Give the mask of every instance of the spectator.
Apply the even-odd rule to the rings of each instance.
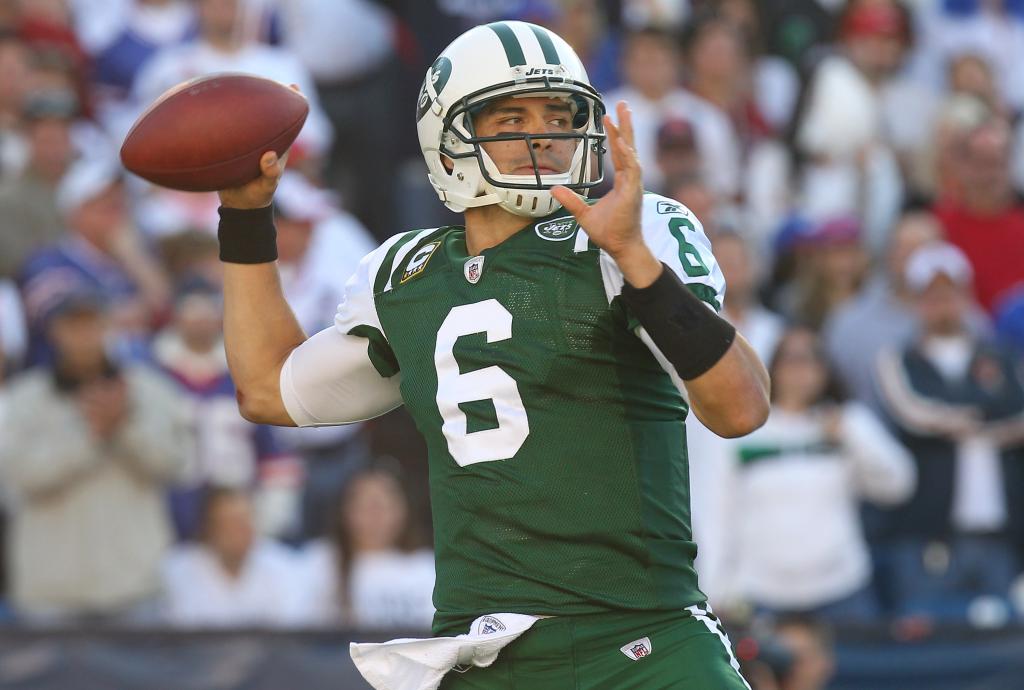
[[[758,108],[753,90],[752,58],[746,38],[734,21],[720,14],[707,14],[696,18],[688,24],[686,38],[686,84],[689,91],[717,109],[731,121],[734,136],[745,155],[757,141],[772,135],[772,129]]]
[[[284,27],[284,45],[313,76],[320,102],[334,132],[334,143],[327,153],[327,179],[331,187],[339,190],[349,209],[382,240],[395,233],[394,185],[382,182],[395,179],[405,142],[398,133],[403,131],[405,108],[396,85],[402,76],[396,53],[400,36],[395,18],[381,3],[368,0],[291,0],[279,3]]]
[[[824,324],[823,338],[831,360],[835,365],[844,385],[854,398],[876,411],[880,409],[874,374],[877,356],[885,348],[898,348],[911,338],[916,327],[911,297],[903,280],[907,259],[917,248],[940,239],[941,229],[932,213],[912,211],[903,214],[890,234],[883,270],[878,272],[854,298],[837,307]]]
[[[1001,301],[996,314],[995,325],[997,333],[1004,343],[1015,350],[1019,354],[1024,356],[1024,287],[1014,290],[1006,296]]]
[[[780,690],[825,690],[836,669],[833,635],[824,622],[811,617],[795,615],[783,617],[775,622],[774,631],[777,641],[791,653],[792,664],[781,680]]]
[[[320,106],[311,76],[302,63],[291,53],[283,49],[247,41],[241,29],[243,0],[199,0],[197,4],[198,20],[198,38],[193,41],[163,48],[144,64],[136,77],[134,95],[139,109],[147,106],[165,91],[183,81],[217,72],[240,72],[256,74],[286,84],[296,84],[310,102],[310,111],[307,121],[291,149],[290,164],[294,167],[303,165],[303,158],[314,169],[328,150],[332,136],[331,126]]]
[[[5,77],[0,83],[0,181],[23,169],[28,153],[19,131],[30,81],[30,54],[26,45],[12,32],[0,25],[0,73]]]
[[[583,62],[592,85],[600,92],[607,92],[619,86],[619,69],[621,42],[618,31],[608,23],[606,4],[595,0],[562,0],[555,2],[525,3],[529,6],[544,8],[534,14],[518,17],[524,21],[540,24],[550,29],[567,41]]]
[[[51,295],[71,285],[85,284],[109,297],[112,330],[121,354],[132,359],[145,359],[148,355],[149,327],[167,306],[169,290],[164,274],[143,245],[127,218],[125,193],[119,170],[111,160],[97,159],[77,161],[61,181],[57,196],[57,202],[68,228],[68,236],[57,243],[36,253],[23,266],[19,278],[32,331],[29,358],[31,364],[44,362],[49,355],[40,317],[42,307]]]
[[[24,316],[19,294],[15,285],[10,281],[0,281],[0,388],[7,374],[13,371],[21,361],[27,344],[27,336],[24,320]]]
[[[1008,117],[1010,112],[996,81],[990,65],[983,57],[973,53],[963,53],[950,59],[948,74],[949,90],[953,93],[967,94],[976,98],[983,103],[991,112]]]
[[[344,285],[355,271],[359,260],[376,246],[371,237],[353,216],[338,209],[329,193],[312,185],[297,173],[286,173],[274,197],[280,274],[285,296],[305,332],[313,334],[333,324],[328,320],[342,300]],[[301,535],[306,538],[323,536],[329,532],[337,497],[349,475],[368,461],[369,451],[363,425],[353,425],[312,428],[274,428],[274,434],[282,446],[303,458],[308,473],[302,500]]]
[[[775,132],[784,132],[788,129],[795,107],[800,88],[799,76],[791,64],[783,58],[763,53],[764,32],[758,4],[755,0],[717,0],[715,9],[738,30],[744,39],[746,49],[754,58],[752,80],[752,87],[757,110]]]
[[[430,549],[415,548],[416,539],[405,491],[397,475],[379,468],[370,468],[361,471],[350,479],[336,508],[334,528],[330,538],[312,543],[306,549],[307,574],[305,614],[309,622],[320,625],[344,623],[364,628],[429,629],[434,612],[431,598],[434,582],[434,559]]]
[[[972,335],[966,325],[972,271],[964,255],[950,244],[934,243],[917,249],[906,264],[905,282],[914,297],[921,330],[917,339],[900,351],[886,353],[879,361],[878,378],[887,411],[918,465],[919,485],[910,501],[886,514],[887,547],[893,566],[891,587],[898,613],[962,620],[977,597],[999,597],[1006,607],[1010,583],[1020,568],[1016,551],[1024,539],[1024,429],[1019,421],[1024,410],[1024,385],[1019,377],[1019,360]]]
[[[830,39],[835,22],[835,14],[843,5],[843,0],[776,0],[759,4],[761,23],[765,28],[765,46],[768,53],[782,57],[788,61],[799,71],[803,71]]]
[[[185,228],[163,238],[158,245],[157,253],[172,283],[179,284],[193,278],[199,278],[212,285],[222,285],[223,264],[219,260],[219,246],[216,238],[208,231],[195,228]]]
[[[729,544],[729,511],[733,509],[730,495],[731,447],[729,442],[707,429],[693,413],[686,418],[688,455],[695,460],[690,466],[691,508],[695,541],[700,544],[696,565],[704,591],[715,604],[728,593],[718,587],[730,577],[724,570],[733,566],[726,561]],[[784,329],[783,319],[759,304],[756,289],[763,276],[763,267],[745,239],[736,233],[722,232],[712,238],[712,247],[728,286],[721,314],[742,333],[763,361],[769,360]]]
[[[275,217],[278,230],[278,252],[284,292],[302,327],[308,333],[314,333],[332,324],[333,320],[325,321],[325,315],[331,315],[343,296],[344,286],[357,267],[360,258],[377,246],[371,235],[353,216],[338,208],[333,195],[311,183],[299,173],[287,172],[282,180],[275,195]]]
[[[74,92],[83,113],[88,117],[92,114],[90,85],[88,81],[88,57],[80,44],[74,31],[71,14],[64,0],[36,0],[32,2],[20,2],[16,28],[18,36],[32,48],[37,60],[42,60],[49,71],[59,73],[52,75],[61,79],[57,86],[70,88]],[[51,88],[55,85],[48,85],[41,88]]]
[[[169,495],[179,538],[195,538],[199,532],[200,506],[203,494],[211,485],[255,492],[257,523],[262,534],[291,537],[297,533],[300,490],[303,478],[302,466],[298,458],[280,448],[269,426],[251,424],[239,415],[234,385],[229,375],[223,344],[221,297],[217,289],[201,279],[194,279],[179,286],[172,321],[156,338],[153,345],[154,358],[181,386],[190,403],[191,419],[197,434],[189,468],[182,481]]]
[[[983,57],[995,74],[1002,98],[1015,111],[1024,110],[1024,80],[1021,76],[1019,66],[1024,58],[1024,19],[1018,3],[1013,0],[959,0],[937,3],[921,3],[922,43],[914,65],[916,76],[934,89],[942,87],[945,67],[958,56],[969,53]]]
[[[607,95],[605,99],[610,105],[622,99],[629,103],[633,116],[636,150],[643,168],[645,186],[657,189],[662,183],[656,163],[656,133],[661,121],[672,118],[684,118],[692,124],[704,164],[702,176],[716,193],[728,199],[736,197],[739,186],[740,149],[727,116],[713,106],[681,88],[681,59],[680,50],[673,35],[657,29],[644,29],[631,32],[625,39],[622,64],[624,83],[622,87]]]
[[[936,203],[935,212],[945,229],[947,238],[964,252],[973,267],[975,293],[982,306],[991,314],[1002,296],[1024,282],[1024,204],[1013,189],[1010,169],[1012,142],[1010,130],[1005,120],[993,117],[953,141],[951,152],[958,162],[953,171],[953,185],[946,189]]]
[[[847,7],[840,25],[838,52],[822,60],[810,78],[803,111],[797,118],[795,141],[798,154],[803,161],[799,177],[801,208],[814,221],[852,214],[860,220],[865,230],[864,244],[875,251],[885,244],[884,234],[893,224],[903,197],[903,187],[899,165],[886,136],[882,90],[901,61],[909,30],[905,16],[893,0],[854,0]]]
[[[100,118],[109,122],[109,118],[132,117],[119,111],[130,98],[138,71],[147,60],[165,47],[177,45],[193,38],[196,31],[195,9],[192,3],[182,0],[132,0],[116,28],[107,29],[110,36],[94,48],[94,79]],[[129,123],[113,124],[113,132],[122,129]],[[109,10],[97,14],[108,14]]]
[[[784,328],[783,319],[760,304],[757,289],[764,277],[764,268],[743,236],[736,233],[721,232],[713,240],[713,248],[728,285],[722,315],[742,333],[763,361],[768,361],[774,352]]]
[[[811,225],[805,234],[796,240],[795,268],[796,274],[788,294],[782,297],[781,311],[818,330],[834,311],[855,297],[866,277],[869,261],[861,242],[861,225],[854,217],[838,217]]]
[[[297,559],[289,549],[273,541],[258,537],[250,498],[246,492],[235,489],[214,488],[206,494],[202,511],[202,535],[199,543],[175,547],[167,556],[164,566],[167,622],[177,626],[197,628],[208,627],[281,627],[295,624],[298,580]]]
[[[75,157],[70,130],[78,108],[73,95],[69,91],[35,92],[27,100],[23,111],[28,150],[28,157],[23,171],[0,185],[0,217],[5,218],[0,230],[0,278],[13,278],[24,261],[34,250],[58,240],[65,232],[65,224],[56,204],[56,189]]]
[[[692,125],[685,119],[672,118],[662,121],[658,128],[655,141],[656,149],[655,162],[663,182],[661,190],[667,196],[678,199],[673,193],[680,185],[691,180],[697,180],[701,178],[704,164],[697,146]],[[694,211],[703,220],[707,216]],[[694,210],[687,202],[680,200],[690,208]]]
[[[152,622],[156,619],[155,599],[159,590],[158,565],[170,537],[170,526],[163,503],[164,488],[183,467],[190,436],[183,405],[170,384],[151,371],[110,359],[105,346],[108,329],[102,296],[81,285],[53,297],[45,307],[47,331],[56,355],[53,368],[38,368],[13,379],[9,385],[0,440],[0,472],[10,499],[9,578],[13,603],[24,620],[31,623],[84,622]]]
[[[771,415],[764,426],[734,444],[733,526],[730,556],[733,595],[771,612],[808,613],[834,620],[871,620],[880,610],[871,586],[871,562],[858,517],[858,504],[861,499],[888,505],[899,503],[913,492],[914,468],[910,457],[869,410],[855,403],[844,403],[835,375],[831,372],[815,333],[799,326],[784,333],[769,368],[773,383]]]

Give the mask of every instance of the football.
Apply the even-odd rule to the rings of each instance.
[[[177,190],[203,192],[236,187],[254,179],[260,175],[259,160],[264,153],[273,150],[280,156],[288,149],[302,128],[309,111],[308,102],[302,94],[276,81],[251,75],[237,74],[219,74],[199,78],[179,84],[161,95],[137,120],[127,135],[120,150],[121,161],[127,170],[155,184]]]

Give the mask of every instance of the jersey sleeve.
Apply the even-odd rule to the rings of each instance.
[[[644,240],[654,255],[679,277],[689,290],[716,312],[721,311],[726,287],[724,277],[713,255],[710,242],[703,230],[702,224],[692,212],[681,203],[656,194],[645,194],[642,203],[642,229]],[[688,397],[684,384],[671,364],[633,314],[625,312],[627,328],[632,331],[643,341],[662,367],[670,376],[684,398]],[[607,298],[611,304],[622,292],[624,277],[614,260],[603,251],[601,257],[601,272]]]
[[[334,326],[314,335],[293,351],[282,368],[280,383],[282,399],[289,414],[298,426],[318,426],[350,423],[372,418],[401,405],[399,366],[381,325],[374,300],[379,274],[392,247],[404,236],[400,235],[392,238],[363,258],[346,285],[343,298],[337,309]]]
[[[644,240],[657,259],[665,264],[700,299],[717,312],[721,311],[726,287],[724,277],[712,253],[711,245],[698,218],[682,204],[666,197],[654,194],[645,194],[643,198],[641,223]],[[625,278],[610,256],[602,254],[602,275],[609,302],[621,293]],[[638,325],[631,320],[631,327]]]

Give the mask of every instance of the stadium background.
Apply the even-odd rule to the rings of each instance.
[[[347,658],[347,642],[420,633],[429,622],[432,567],[424,449],[402,410],[357,427],[296,432],[256,427],[239,418],[221,353],[215,197],[157,190],[118,171],[116,150],[136,115],[168,86],[211,71],[247,71],[299,85],[314,105],[276,200],[285,292],[307,332],[329,326],[342,285],[360,256],[394,232],[452,222],[429,186],[415,139],[413,104],[426,67],[449,41],[471,25],[503,18],[546,24],[574,45],[609,105],[624,97],[634,109],[646,187],[683,201],[702,219],[730,285],[724,312],[780,372],[786,366],[784,390],[807,389],[830,368],[836,384],[774,417],[776,434],[829,440],[827,449],[720,441],[694,423],[690,429],[693,503],[702,584],[726,622],[753,684],[760,690],[838,688],[1018,688],[1024,668],[1023,485],[1015,470],[1024,460],[1021,398],[1008,395],[984,421],[1004,422],[1008,440],[994,442],[990,427],[953,414],[925,431],[910,424],[913,403],[886,388],[900,373],[877,362],[911,342],[928,282],[940,274],[970,299],[961,316],[969,343],[990,343],[975,369],[983,388],[1018,388],[1024,349],[1024,38],[1024,3],[1014,0],[18,0],[1,0],[0,11],[0,473],[4,531],[0,688],[202,688],[361,687]],[[25,415],[22,380],[87,353],[89,315],[99,315],[112,362],[158,373],[174,400],[123,399],[109,389],[76,407],[59,397]],[[72,450],[96,439],[67,410],[77,408],[95,433],[150,416],[183,421],[150,450],[98,442],[87,461]],[[798,562],[809,551],[830,546],[871,560],[818,572]],[[909,260],[944,237],[963,253],[943,251]],[[809,454],[838,471],[826,479],[803,462]],[[757,524],[782,526],[768,534],[780,548],[758,542]],[[870,418],[853,441],[838,430]],[[150,549],[132,548],[140,533]]]

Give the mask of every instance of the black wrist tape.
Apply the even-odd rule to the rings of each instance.
[[[272,206],[253,209],[243,209],[229,208],[221,206],[218,210],[220,218],[218,229],[218,237],[220,244],[220,260],[224,262],[244,264],[266,263],[276,261],[278,257],[276,241],[276,231]]]
[[[690,380],[698,377],[714,366],[728,350],[735,338],[736,328],[719,316],[687,288],[673,271],[663,264],[663,271],[656,281],[646,288],[638,289],[626,283],[623,288],[622,299],[629,310],[639,321],[656,345],[675,368],[681,379]]]

